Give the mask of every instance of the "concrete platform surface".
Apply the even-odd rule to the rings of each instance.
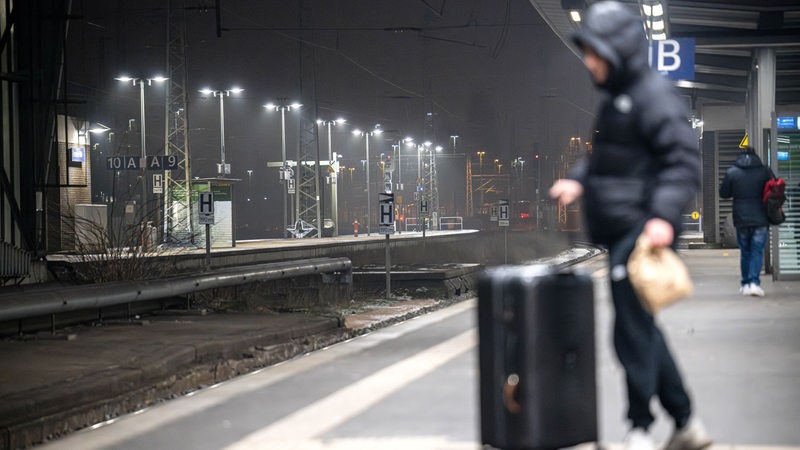
[[[325,346],[363,332],[445,306],[453,301],[428,299],[390,301],[377,300],[356,312],[336,317],[321,317],[308,314],[214,314],[203,316],[176,314],[145,318],[148,322],[77,327],[66,331],[74,339],[4,339],[0,343],[0,449],[24,447],[71,430],[108,419],[145,406]],[[660,319],[677,349],[696,395],[698,410],[714,429],[749,423],[759,426],[735,426],[738,445],[799,445],[796,423],[800,415],[800,326],[800,282],[775,282],[763,274],[764,298],[738,296],[738,250],[719,249],[680,250],[690,268],[696,288],[694,296],[663,312]],[[608,398],[619,397],[618,386],[603,395]],[[717,448],[724,448],[732,441],[722,438]],[[610,417],[615,413],[601,410],[601,416]],[[612,443],[621,437],[608,432]],[[611,408],[613,402],[605,402],[600,409]],[[600,317],[600,322],[609,323],[608,317]],[[595,273],[596,278],[602,281],[603,273]],[[602,344],[601,353],[611,349]]]

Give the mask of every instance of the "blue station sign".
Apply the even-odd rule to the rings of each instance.
[[[652,41],[650,50],[651,66],[657,71],[663,74],[668,78],[674,80],[694,80],[695,50],[695,38],[676,38],[670,39]]]

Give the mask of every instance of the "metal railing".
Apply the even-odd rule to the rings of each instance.
[[[29,253],[5,241],[0,244],[0,279],[5,280],[17,278],[23,278],[30,275],[31,261],[31,257]]]
[[[463,230],[463,217],[457,216],[450,217],[440,217],[439,224],[439,230]]]
[[[682,227],[684,231],[698,232],[702,232],[702,216],[697,216],[697,219],[692,218],[692,214],[683,214],[682,217]]]
[[[405,227],[404,231],[422,231],[421,228],[420,222],[417,217],[406,217],[404,221],[404,227]]]
[[[0,322],[110,306],[171,297],[217,288],[235,286],[258,281],[266,281],[315,274],[338,274],[337,278],[344,283],[352,283],[352,264],[350,258],[315,258],[311,259],[279,262],[222,269],[207,273],[162,279],[113,282],[64,288],[46,289],[32,289],[23,295],[16,291],[0,294]]]

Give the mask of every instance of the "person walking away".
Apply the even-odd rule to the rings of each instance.
[[[739,293],[746,296],[764,297],[765,293],[760,285],[760,274],[763,264],[764,251],[769,237],[769,224],[765,206],[762,200],[764,186],[769,179],[773,178],[771,170],[762,164],[761,160],[752,147],[745,147],[732,166],[728,169],[719,189],[720,198],[733,198],[733,224],[736,230],[737,245],[740,250],[740,267],[741,277]]]
[[[703,425],[693,413],[692,404],[682,377],[663,335],[652,316],[642,306],[627,277],[626,264],[638,236],[643,233],[658,247],[674,246],[680,230],[682,213],[700,188],[700,162],[697,139],[689,124],[685,103],[679,98],[670,82],[650,68],[648,62],[648,47],[641,18],[619,2],[605,1],[592,4],[587,11],[580,30],[571,37],[583,53],[583,60],[595,85],[608,97],[601,102],[596,119],[592,154],[572,167],[566,178],[557,180],[550,189],[550,196],[566,206],[584,196],[583,208],[585,221],[591,241],[609,248],[610,282],[615,314],[613,337],[616,353],[625,371],[630,429],[624,447],[631,450],[653,450],[656,446],[648,430],[655,419],[649,407],[655,396],[674,421],[675,428],[664,450],[698,450],[712,445]]]

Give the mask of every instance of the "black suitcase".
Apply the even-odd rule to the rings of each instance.
[[[491,268],[482,274],[478,282],[481,438],[483,444],[506,450],[537,449],[553,449],[598,441],[594,325],[593,285],[589,275],[556,270],[548,265]]]

